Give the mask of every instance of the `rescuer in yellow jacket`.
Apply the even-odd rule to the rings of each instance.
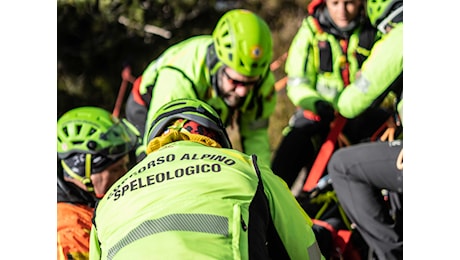
[[[57,186],[57,252],[59,260],[84,260],[89,258],[89,235],[91,227],[91,220],[96,202],[102,197],[110,186],[120,177],[128,171],[128,167],[135,161],[134,149],[141,140],[138,131],[129,122],[114,117],[106,110],[96,107],[79,107],[68,111],[57,120],[57,151],[58,159]]]
[[[227,12],[220,18],[211,35],[203,35],[192,37],[170,47],[156,59],[150,63],[135,83],[126,104],[126,111],[127,119],[135,125],[144,137],[144,145],[146,145],[146,133],[154,115],[162,104],[180,98],[196,98],[204,101],[212,106],[217,112],[227,127],[237,123],[243,152],[250,154],[257,154],[259,159],[269,163],[271,159],[271,152],[268,133],[269,118],[274,111],[276,105],[275,78],[269,67],[273,54],[272,46],[273,42],[270,28],[264,20],[254,13],[247,10],[234,9]]]
[[[153,117],[148,132],[147,156],[114,184],[96,208],[91,232],[90,259],[300,259],[323,259],[311,227],[313,222],[296,201],[286,184],[270,170],[269,165],[258,160],[256,155],[247,155],[231,148],[231,144],[219,115],[206,103],[197,99],[180,99],[164,104]]]
[[[284,180],[289,186],[293,185],[302,168],[306,168],[306,172],[309,173],[321,146],[325,141],[330,130],[330,124],[335,118],[336,107],[334,105],[339,95],[347,85],[354,81],[364,61],[368,58],[372,46],[379,37],[379,33],[370,23],[366,15],[364,0],[312,0],[308,6],[308,15],[304,18],[298,31],[294,38],[290,47],[285,67],[288,78],[287,85],[287,95],[297,109],[289,121],[289,125],[283,132],[284,136],[276,150],[272,162],[272,170]],[[353,144],[371,137],[390,116],[386,109],[377,107],[362,114],[358,117],[347,121],[342,132],[349,142]]]
[[[356,224],[357,229],[378,259],[403,259],[403,232],[402,205],[403,183],[403,145],[402,134],[392,140],[364,143],[340,149],[333,154],[328,165],[328,171],[332,181],[333,187],[342,206],[350,220]],[[403,124],[402,86],[403,82],[403,0],[386,1],[382,0],[367,1],[368,14],[372,23],[385,34],[380,41],[376,43],[369,57],[363,65],[362,72],[359,78],[345,89],[340,96],[337,104],[338,110],[345,118],[354,118],[370,107],[380,103],[376,101],[393,89],[402,88],[398,99],[394,123],[402,128]],[[388,191],[391,197],[389,203],[383,199],[382,189]],[[387,205],[392,205],[391,210]]]

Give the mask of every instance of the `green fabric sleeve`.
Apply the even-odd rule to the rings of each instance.
[[[353,118],[359,115],[369,107],[375,99],[379,97],[403,71],[403,25],[401,22],[387,34],[382,37],[374,46],[369,57],[364,63],[360,75],[356,81],[348,86],[341,94],[337,102],[337,108],[340,114],[347,118]]]
[[[304,109],[314,111],[314,103],[321,98],[315,88],[316,82],[316,74],[317,74],[314,62],[319,57],[314,57],[314,52],[311,51],[314,43],[314,34],[310,28],[307,19],[304,19],[290,46],[287,59],[285,65],[285,70],[288,76],[287,89],[287,94],[294,105],[302,107]]]
[[[244,153],[249,154],[256,154],[260,160],[266,163],[270,163],[271,157],[271,153],[269,141],[268,128],[267,126],[261,128],[255,129],[246,129],[242,128],[240,132],[241,134],[241,140],[244,152]],[[259,120],[260,123],[268,125],[268,119]]]

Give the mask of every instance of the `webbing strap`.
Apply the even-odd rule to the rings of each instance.
[[[317,157],[309,173],[306,181],[303,187],[303,191],[308,192],[314,188],[318,182],[321,177],[332,154],[334,150],[336,141],[344,126],[347,120],[342,115],[338,115],[333,123],[330,131],[328,135],[326,140],[321,147]]]

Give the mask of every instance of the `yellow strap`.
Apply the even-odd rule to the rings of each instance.
[[[60,260],[66,260],[66,256],[65,256],[63,248],[60,241],[60,237],[58,234],[57,239],[57,259]]]
[[[339,202],[336,194],[335,191],[327,191],[326,193],[320,194],[315,198],[311,199],[311,202],[317,204],[323,204],[321,208],[315,216],[314,218],[319,220],[333,200],[338,206],[338,209],[342,219],[345,225],[346,225],[349,230],[351,230],[351,224],[347,216]]]
[[[80,176],[71,170],[69,166],[63,161],[65,160],[61,160],[61,164],[66,172],[73,178],[78,180],[82,182],[83,182],[83,177]]]
[[[61,160],[61,164],[66,172],[73,178],[81,182],[86,186],[88,192],[89,191],[90,192],[95,191],[90,178],[91,172],[91,154],[86,154],[86,158],[85,167],[86,168],[85,177],[82,177],[73,171],[71,169],[64,161],[65,160]]]
[[[185,130],[183,131],[179,131],[175,129],[167,129],[169,130],[160,136],[156,137],[149,142],[146,150],[146,154],[150,154],[152,152],[157,150],[163,146],[170,143],[177,141],[186,140],[203,144],[212,147],[221,148],[221,145],[214,140],[206,136],[197,134],[193,134]]]

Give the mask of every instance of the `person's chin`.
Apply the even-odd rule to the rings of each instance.
[[[105,194],[106,193],[103,193],[95,192],[95,196],[99,199],[102,199]]]
[[[242,103],[243,99],[235,97],[227,97],[226,96],[225,101],[227,105],[228,106],[232,108],[236,108],[240,106]]]
[[[337,25],[340,29],[343,29],[350,25],[350,22],[348,21],[340,21],[342,22],[338,22]]]

